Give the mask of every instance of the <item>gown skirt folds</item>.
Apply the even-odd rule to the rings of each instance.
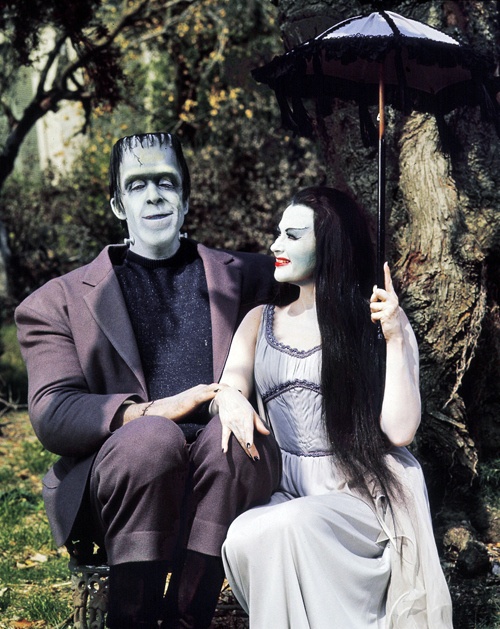
[[[280,488],[267,504],[242,513],[231,525],[222,552],[226,574],[236,597],[249,616],[251,629],[448,629],[452,627],[450,598],[435,546],[424,480],[419,464],[405,448],[393,448],[388,458],[404,489],[405,501],[394,506],[393,513],[386,509],[384,498],[374,487],[372,503],[351,489],[336,466],[321,419],[321,395],[320,391],[321,347],[301,351],[279,343],[273,335],[274,306],[267,306],[264,310],[256,347],[255,372],[256,388],[282,453],[283,473]]]

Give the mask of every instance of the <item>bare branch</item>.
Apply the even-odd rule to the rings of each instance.
[[[9,128],[13,127],[18,121],[18,120],[14,114],[13,110],[11,108],[5,101],[1,100],[0,101],[0,107],[3,113],[7,119]]]
[[[133,23],[150,1],[151,0],[143,0],[135,7],[123,13],[120,20],[114,30],[109,33],[106,37],[89,49],[76,60],[67,66],[67,67],[62,73],[59,83],[60,87],[65,89],[67,81],[70,79],[75,82],[74,75],[78,70],[82,68],[95,56],[98,51],[109,48],[123,30],[128,26]]]
[[[27,404],[18,404],[6,399],[0,398],[0,406],[3,408],[0,408],[0,417],[3,417],[7,412],[12,411],[16,411],[23,410],[27,409]]]
[[[66,38],[66,33],[56,40],[53,48],[48,55],[44,67],[40,73],[40,78],[39,80],[35,98],[40,100],[46,92],[45,85],[46,80],[49,72],[51,68],[58,56]]]

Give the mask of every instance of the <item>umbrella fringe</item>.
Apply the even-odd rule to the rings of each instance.
[[[302,135],[309,137],[313,137],[313,125],[310,117],[305,107],[301,98],[295,95],[292,99],[293,118],[297,128],[301,131]]]
[[[456,45],[440,41],[434,41],[400,34],[397,23],[384,11],[379,11],[392,30],[393,36],[349,35],[336,38],[330,35],[340,28],[360,18],[355,17],[333,26],[320,35],[308,40],[262,67],[252,70],[252,75],[258,82],[267,84],[275,90],[281,112],[283,126],[298,134],[312,137],[315,126],[301,98],[315,99],[317,118],[327,117],[332,113],[334,98],[358,102],[361,137],[365,147],[373,147],[375,143],[376,129],[367,107],[378,102],[378,82],[358,82],[350,75],[330,76],[324,67],[333,59],[346,66],[358,58],[370,62],[382,63],[390,55],[397,80],[396,85],[385,80],[385,102],[408,115],[413,110],[432,113],[436,116],[442,150],[448,153],[459,149],[459,142],[445,121],[445,115],[457,107],[479,106],[482,119],[494,124],[498,136],[500,137],[500,106],[496,96],[500,89],[500,78],[491,78],[492,62],[466,44],[455,41]],[[425,73],[427,67],[452,68],[459,65],[470,73],[468,78],[459,79],[442,88],[436,93],[419,90],[408,82],[405,65],[414,63],[421,66],[421,72]]]
[[[318,92],[317,101],[317,113],[321,116],[328,117],[332,112],[332,106],[331,99],[328,95],[325,84],[321,60],[319,54],[314,54],[312,60],[315,79],[317,82],[318,87],[317,94]]]
[[[297,96],[292,96],[291,99],[292,106],[291,107],[285,90],[278,81],[274,87],[281,115],[281,123],[283,128],[291,130],[294,135],[301,135],[305,137],[313,137],[313,127],[312,122],[304,106],[301,98]]]

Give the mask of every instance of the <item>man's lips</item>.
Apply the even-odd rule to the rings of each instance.
[[[172,212],[164,212],[166,213],[161,213],[152,215],[148,215],[144,217],[147,220],[160,220],[168,217],[172,215]]]
[[[276,258],[275,263],[275,267],[279,267],[287,265],[290,261],[288,259],[284,258]]]

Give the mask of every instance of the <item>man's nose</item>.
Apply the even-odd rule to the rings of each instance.
[[[149,182],[147,186],[146,194],[147,198],[147,203],[153,204],[155,205],[163,201],[163,199],[158,189],[158,188],[154,182]]]

